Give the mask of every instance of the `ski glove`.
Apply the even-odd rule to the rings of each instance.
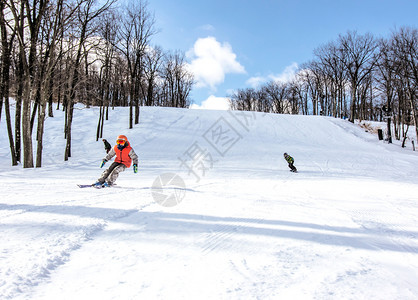
[[[136,173],[138,172],[138,167],[135,163],[133,166],[133,170],[135,174]]]
[[[105,164],[107,161],[105,160],[103,160],[100,165],[100,168],[102,168]]]

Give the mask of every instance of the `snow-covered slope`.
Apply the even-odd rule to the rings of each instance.
[[[346,121],[325,117],[278,115],[244,112],[210,111],[144,107],[141,111],[141,123],[128,130],[128,109],[120,108],[110,111],[110,120],[105,122],[104,137],[113,143],[117,135],[125,133],[140,158],[138,175],[129,168],[119,176],[116,187],[105,189],[79,189],[76,184],[94,183],[103,170],[98,167],[105,154],[102,142],[95,140],[98,109],[78,107],[75,112],[72,157],[64,163],[63,114],[55,110],[56,117],[46,120],[43,168],[37,169],[11,168],[4,115],[0,124],[0,299],[418,299],[418,168],[418,153],[378,141],[377,137]],[[293,155],[299,173],[290,173],[282,152]],[[167,183],[163,190],[156,189],[158,184],[174,175],[176,180]],[[164,196],[179,203],[167,202],[158,203]]]

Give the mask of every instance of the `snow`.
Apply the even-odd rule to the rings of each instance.
[[[64,163],[63,112],[54,110],[55,117],[46,119],[43,168],[29,169],[11,166],[4,115],[0,124],[0,238],[0,299],[418,299],[418,154],[409,147],[402,149],[398,144],[388,145],[360,127],[347,121],[325,117],[278,115],[244,112],[216,111],[141,107],[141,123],[128,130],[128,109],[120,107],[110,112],[103,136],[113,144],[118,134],[125,134],[140,158],[138,175],[129,168],[119,176],[116,187],[101,189],[79,189],[76,184],[92,183],[101,175],[100,163],[105,154],[102,142],[95,140],[98,109],[78,106],[74,116],[72,157]],[[299,173],[290,173],[282,152],[293,155]],[[168,194],[176,203],[158,201]]]

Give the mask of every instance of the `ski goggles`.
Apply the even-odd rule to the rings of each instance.
[[[124,145],[126,141],[122,139],[118,139],[117,141],[116,139],[116,143],[120,145]]]

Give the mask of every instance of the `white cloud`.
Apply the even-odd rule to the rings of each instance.
[[[271,74],[265,77],[259,76],[252,77],[246,81],[246,84],[254,88],[258,87],[260,85],[269,81],[273,81],[286,82],[292,81],[295,77],[298,69],[298,64],[294,62],[290,65],[286,67],[282,73],[278,74]]]
[[[213,95],[212,95],[207,98],[209,99],[204,100],[201,105],[193,104],[189,107],[192,109],[200,109],[219,110],[229,110],[230,108],[230,103],[228,98],[222,97],[217,97]]]
[[[188,51],[187,55],[191,58],[191,62],[188,66],[191,72],[194,74],[196,82],[196,87],[208,87],[215,91],[217,85],[221,84],[224,80],[227,73],[246,73],[245,69],[236,59],[236,55],[233,51],[231,46],[227,43],[220,44],[214,37],[208,37],[206,38],[199,38],[195,43],[193,48]]]
[[[277,75],[271,75],[269,76],[272,80],[277,81],[284,82],[288,82],[294,79],[298,68],[298,64],[294,62],[290,65],[286,67],[282,73]]]
[[[246,81],[246,84],[254,88],[258,87],[261,84],[267,81],[265,77],[255,76],[256,77],[252,77]]]

